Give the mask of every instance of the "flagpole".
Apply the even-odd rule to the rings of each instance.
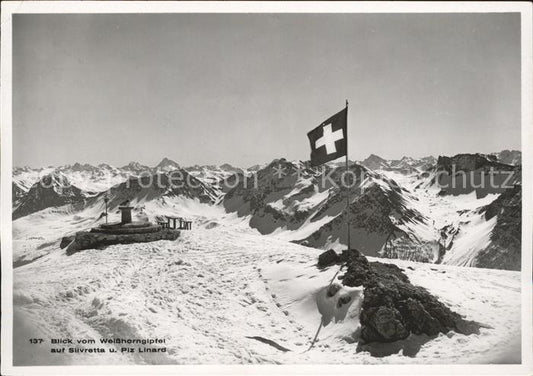
[[[352,249],[351,248],[350,222],[351,217],[350,210],[350,185],[348,184],[346,188],[347,189],[346,196],[347,219],[347,242],[348,250]],[[346,172],[347,174],[349,170],[348,147],[348,101],[346,98]]]

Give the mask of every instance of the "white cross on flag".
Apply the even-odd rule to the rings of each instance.
[[[311,165],[315,166],[334,160],[347,154],[347,142],[346,138],[347,134],[347,107],[325,121],[307,134],[310,141],[311,151]]]

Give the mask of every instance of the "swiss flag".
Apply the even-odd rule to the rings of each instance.
[[[311,165],[316,166],[334,160],[347,154],[347,108],[346,108],[329,118],[307,134],[310,142],[311,150]]]

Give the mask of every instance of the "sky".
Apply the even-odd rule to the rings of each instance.
[[[349,158],[360,160],[372,153],[388,158],[452,155],[467,152],[486,153],[520,148],[520,17],[518,13],[478,14],[54,14],[15,14],[13,20],[13,165],[45,166],[79,163],[109,163],[120,167],[132,160],[153,166],[165,156],[183,165],[228,163],[244,167],[278,158],[309,160],[308,132],[349,103],[348,128]]]

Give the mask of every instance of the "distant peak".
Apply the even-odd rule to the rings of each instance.
[[[168,163],[177,164],[176,162],[166,157],[165,157],[161,160],[160,164],[164,163]]]
[[[32,168],[27,165],[23,166],[15,166],[13,169],[14,173],[15,172],[31,171],[35,169],[33,168]],[[36,168],[35,170],[37,170]]]
[[[91,170],[95,167],[91,165],[86,163],[82,164],[82,163],[76,162],[69,168],[75,171]]]
[[[100,168],[112,169],[114,167],[106,163],[102,163],[97,166]]]
[[[139,163],[140,162],[131,161],[126,165],[120,168],[130,170],[149,170],[149,167],[146,166]]]
[[[385,161],[385,159],[375,154],[370,154],[369,157],[366,158],[366,160],[376,160]]]
[[[166,157],[165,156],[157,166],[156,164],[156,169],[159,168],[167,168],[169,167],[178,168],[180,167],[178,163]]]

